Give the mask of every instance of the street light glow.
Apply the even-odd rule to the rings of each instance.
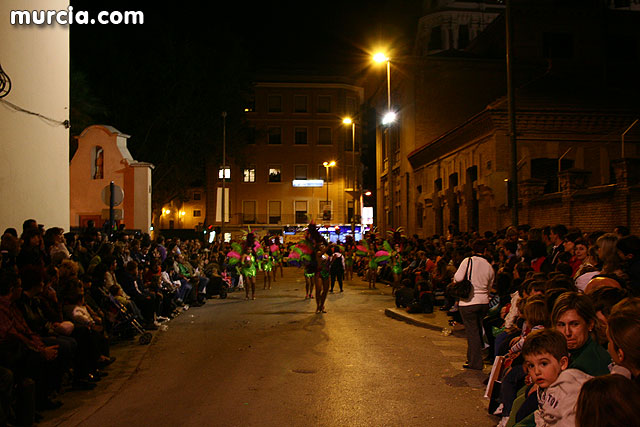
[[[327,161],[323,162],[323,166],[326,168],[328,167],[332,167],[336,165],[336,161],[326,162]]]
[[[371,191],[367,191],[363,194],[366,196],[371,196],[372,192]]]
[[[378,52],[373,56],[373,60],[376,62],[381,63],[388,61],[389,59],[384,53],[380,52]]]
[[[347,117],[343,119],[343,124],[352,124],[353,122],[353,120],[349,117]]]
[[[392,111],[390,111],[384,115],[382,122],[382,124],[386,125],[395,122],[396,118],[396,113]]]

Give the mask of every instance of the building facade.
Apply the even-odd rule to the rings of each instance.
[[[631,126],[640,115],[638,78],[634,77],[639,71],[640,41],[636,28],[640,17],[634,5],[608,4],[565,4],[522,1],[514,6],[516,107],[520,223],[547,225],[558,222],[579,226],[587,230],[612,228],[616,225],[638,226],[632,216],[637,181],[629,168],[640,154],[637,150],[638,128]],[[506,100],[506,68],[504,62],[504,15],[499,15],[463,50],[440,51],[412,58],[411,65],[392,82],[398,121],[388,128],[380,127],[377,134],[378,228],[389,229],[403,225],[409,232],[423,235],[446,234],[450,227],[461,231],[494,230],[510,225],[513,201],[507,199],[510,151]],[[626,131],[626,151],[622,152],[620,141]]]
[[[24,219],[33,218],[47,227],[58,226],[68,230],[69,222],[69,32],[68,26],[52,25],[11,25],[11,11],[26,9],[25,2],[18,0],[3,1],[0,11],[0,62],[5,74],[0,76],[0,117],[0,198],[4,201],[0,206],[0,228],[4,229],[10,227],[20,230]],[[66,0],[35,0],[27,3],[30,10],[66,10],[70,2]]]
[[[363,102],[364,90],[341,78],[307,77],[302,81],[298,78],[278,77],[257,82],[254,86],[254,105],[246,109],[246,118],[253,138],[243,151],[227,161],[227,168],[215,164],[212,174],[210,166],[207,181],[207,224],[222,225],[222,177],[225,176],[225,231],[238,233],[249,226],[254,229],[280,233],[286,227],[303,226],[312,221],[332,227],[354,225],[360,221],[361,177],[360,150],[361,128],[359,112]],[[342,123],[345,117],[352,118],[353,124]]]
[[[158,226],[160,230],[175,229],[188,229],[197,231],[201,231],[205,224],[206,212],[206,192],[204,187],[189,188],[185,193],[183,197],[172,200],[163,206],[161,210],[161,214],[158,219]]]
[[[152,164],[134,160],[126,146],[129,136],[110,126],[92,125],[85,129],[77,138],[78,148],[71,161],[69,168],[71,201],[70,208],[71,215],[70,220],[71,226],[84,227],[89,220],[93,220],[96,226],[101,227],[109,218],[109,201],[103,197],[103,193],[111,182],[123,190],[122,203],[115,207],[115,220],[129,229],[135,229],[147,233],[151,230],[151,180]]]

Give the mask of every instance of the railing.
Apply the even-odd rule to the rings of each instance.
[[[245,225],[275,225],[308,224],[311,220],[315,220],[318,224],[328,220],[324,219],[322,214],[313,215],[306,213],[300,212],[296,214],[288,214],[277,216],[265,214],[250,214],[242,213],[230,215],[230,224]],[[333,211],[330,220],[335,218]]]

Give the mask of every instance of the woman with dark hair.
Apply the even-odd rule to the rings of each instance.
[[[578,398],[576,410],[576,427],[594,427],[635,426],[640,425],[637,403],[640,402],[640,388],[630,380],[622,376],[613,374],[593,378],[583,384]]]
[[[467,339],[467,362],[462,366],[467,369],[483,370],[482,346],[482,320],[485,316],[489,307],[489,291],[494,281],[494,271],[490,263],[483,256],[488,243],[481,239],[475,241],[472,246],[473,255],[463,260],[454,276],[454,281],[459,282],[468,278],[472,285],[472,291],[468,298],[459,301],[459,309],[465,328]]]
[[[326,312],[324,306],[329,288],[329,282],[330,272],[328,268],[328,264],[323,257],[326,250],[326,240],[321,236],[316,227],[315,223],[311,222],[309,225],[305,236],[312,248],[311,258],[311,262],[308,267],[308,273],[314,273],[314,277],[310,278],[316,289],[316,304],[317,306],[316,313],[322,313]],[[326,281],[324,276],[327,276]]]

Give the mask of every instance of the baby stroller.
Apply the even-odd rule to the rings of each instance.
[[[150,343],[152,339],[152,334],[144,329],[140,323],[132,313],[113,296],[103,291],[105,298],[108,298],[112,306],[112,312],[115,316],[113,321],[112,332],[115,335],[122,337],[132,337],[136,332],[140,334],[138,341],[140,345],[146,345]]]

